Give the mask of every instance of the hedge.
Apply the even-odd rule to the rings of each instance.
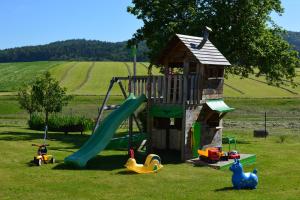
[[[83,131],[92,130],[94,123],[92,119],[87,118],[80,116],[74,116],[54,115],[50,115],[48,121],[48,130],[50,131],[63,132],[67,133],[70,132],[80,132],[82,133]],[[39,114],[33,114],[28,122],[30,129],[37,130],[44,130],[45,125],[45,121],[43,116]]]

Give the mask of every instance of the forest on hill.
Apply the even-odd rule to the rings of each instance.
[[[290,44],[294,46],[295,49],[299,52],[300,52],[300,32],[296,32],[288,31],[288,32],[284,37]]]
[[[0,50],[0,62],[17,62],[40,61],[85,61],[132,61],[131,49],[127,47],[127,42],[107,42],[95,40],[75,39],[71,40],[59,41],[43,45],[31,46],[19,47],[7,49]],[[283,37],[298,51],[300,52],[300,32],[294,32],[288,31]],[[137,60],[141,62],[148,61],[147,52],[147,47],[145,42],[141,42],[138,46],[137,56]]]
[[[0,62],[17,62],[40,61],[61,61],[59,60],[68,61],[66,60],[73,61],[132,61],[131,49],[127,47],[127,42],[107,42],[95,40],[75,39],[71,39],[73,40],[59,41],[43,45],[31,46],[20,47],[0,50]],[[148,59],[146,54],[147,48],[144,42],[140,42],[138,48],[137,55],[138,61],[147,61]]]

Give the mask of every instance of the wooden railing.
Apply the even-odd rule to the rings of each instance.
[[[136,78],[128,77],[116,77],[117,79],[129,81],[129,91],[135,93],[135,95],[139,95],[144,94],[154,102],[152,103],[163,104],[183,104],[184,100],[188,105],[194,105],[199,104],[202,98],[202,94],[207,94],[219,92],[222,92],[223,88],[223,79],[211,79],[204,81],[202,80],[200,75],[186,75],[188,76],[180,75],[167,75],[165,76],[150,76],[152,77],[144,76],[137,76]]]

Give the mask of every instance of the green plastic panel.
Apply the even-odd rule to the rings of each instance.
[[[150,115],[154,117],[172,118],[182,118],[183,114],[183,107],[180,105],[152,105],[150,109]]]
[[[192,142],[192,146],[193,158],[198,157],[198,150],[200,146],[201,142],[201,126],[200,122],[195,122],[193,125],[193,133]]]
[[[240,164],[241,162],[243,166],[254,164],[256,161],[256,155],[254,154],[246,158],[242,159],[240,159]],[[220,166],[220,170],[225,170],[229,169],[232,164],[233,163],[230,163],[228,164],[221,167]]]
[[[212,100],[207,100],[206,104],[207,104],[209,108],[220,113],[230,112],[234,110],[234,108],[231,108],[227,105],[225,103],[223,100],[224,99],[210,99]]]

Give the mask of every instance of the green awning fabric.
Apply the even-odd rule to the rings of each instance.
[[[152,105],[150,109],[150,115],[154,117],[172,118],[182,118],[183,114],[183,109],[181,105]]]
[[[234,109],[235,108],[231,108],[227,105],[225,103],[223,100],[224,99],[214,99],[212,100],[207,100],[206,104],[207,104],[210,109],[220,113],[224,113],[233,111]]]

